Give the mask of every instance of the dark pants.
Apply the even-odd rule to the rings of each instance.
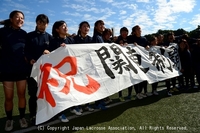
[[[195,69],[197,81],[200,86],[200,64],[195,64]]]
[[[190,83],[191,87],[193,87],[195,86],[194,78],[194,74],[193,71],[190,70],[192,69],[185,69],[183,73],[181,73],[183,74],[178,77],[179,81],[179,85],[181,86],[185,86],[186,84],[186,88],[187,86],[188,88]],[[185,78],[185,83],[184,81]]]
[[[141,82],[138,84],[134,86],[136,93],[136,94],[141,93],[142,93],[143,88],[144,89],[144,93],[147,93],[147,81],[142,81],[144,82]]]
[[[136,94],[141,93],[143,88],[145,93],[147,92],[147,81],[142,81],[144,82],[141,82],[137,84],[134,85],[134,87]],[[132,86],[128,88],[130,88],[129,92],[132,92],[132,87]]]
[[[134,87],[136,94],[140,93],[139,92],[139,84],[135,84]],[[132,87],[131,86],[131,88],[132,88]]]
[[[176,87],[176,77],[172,78],[171,79],[171,80],[173,88]]]
[[[129,86],[131,87],[128,87],[128,96],[129,98],[132,94],[132,88],[133,86]],[[134,86],[134,88],[137,94],[138,87],[138,84],[137,84],[135,85]],[[120,98],[121,96],[122,98],[122,91],[120,91],[118,93]]]
[[[157,90],[158,82],[154,82],[156,83],[152,83],[152,92]]]
[[[172,86],[175,87],[176,85],[176,77],[173,78],[165,80],[166,86],[168,91],[170,91],[171,84],[169,83],[172,82]]]
[[[165,82],[167,89],[167,91],[170,91],[170,79],[166,79]]]
[[[38,88],[37,86],[37,82],[32,78],[30,76],[27,80],[28,88],[28,93],[30,97],[28,103],[29,101],[29,105],[30,117],[32,117],[36,115],[37,101],[37,95],[36,97]]]

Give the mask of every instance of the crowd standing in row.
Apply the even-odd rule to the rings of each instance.
[[[117,38],[111,39],[112,30],[105,28],[104,22],[101,20],[96,21],[94,25],[93,37],[88,35],[90,28],[90,24],[86,21],[80,22],[77,35],[72,36],[68,36],[68,29],[67,24],[64,20],[57,21],[53,24],[52,31],[52,35],[51,35],[45,31],[49,23],[49,19],[45,14],[41,14],[36,17],[36,26],[34,31],[28,33],[21,28],[24,23],[24,16],[23,12],[15,10],[10,13],[9,19],[4,21],[4,27],[0,28],[0,44],[1,48],[0,63],[1,80],[3,84],[5,99],[5,110],[7,118],[5,126],[5,131],[11,131],[13,128],[13,120],[12,116],[14,91],[14,85],[16,82],[18,101],[18,106],[20,117],[19,122],[21,127],[24,128],[28,127],[28,123],[24,117],[25,115],[26,99],[25,95],[26,91],[26,84],[28,87],[28,93],[30,96],[28,102],[30,114],[30,120],[31,124],[35,124],[36,113],[37,103],[36,105],[37,98],[36,94],[38,89],[36,81],[32,78],[30,76],[33,64],[38,60],[41,55],[48,54],[59,47],[64,47],[71,44],[94,43],[116,43],[122,46],[126,46],[129,44],[139,45],[148,50],[157,45],[167,47],[175,40],[174,34],[171,31],[167,36],[167,42],[163,42],[163,35],[160,34],[153,36],[148,40],[145,37],[141,36],[141,28],[137,25],[133,27],[130,36],[128,30],[125,26],[120,29],[120,34]],[[200,41],[198,38],[194,44],[189,43],[191,39],[186,35],[182,35],[177,43],[179,47],[179,53],[182,69],[180,70],[183,74],[183,75],[166,80],[167,95],[171,96],[173,91],[179,91],[175,85],[178,78],[179,89],[188,89],[190,87],[195,87],[194,77],[196,74],[198,85],[200,82]],[[155,95],[160,95],[157,91],[158,82],[152,84],[152,92],[147,92],[147,80],[138,84],[128,87],[128,94],[127,99],[132,99],[132,86],[135,90],[137,99],[142,99],[148,96]],[[96,108],[104,110],[106,102],[112,101],[108,96],[107,98],[95,101]],[[70,107],[71,112],[77,115],[81,115],[83,111],[81,106]],[[63,122],[67,122],[69,121],[63,112],[58,114],[59,119]],[[88,102],[84,107],[88,111],[93,111],[93,109]],[[121,90],[119,93],[119,101],[125,101]],[[171,81],[173,86],[171,89]]]

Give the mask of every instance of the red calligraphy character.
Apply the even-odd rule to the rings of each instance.
[[[38,100],[39,98],[44,99],[45,96],[47,102],[53,107],[57,106],[56,105],[55,101],[51,93],[47,84],[49,75],[50,73],[50,69],[52,68],[52,64],[49,64],[48,63],[44,64],[44,65],[40,67],[41,71],[41,76],[43,73],[42,82],[41,80],[41,85],[40,89],[41,88],[38,96]]]

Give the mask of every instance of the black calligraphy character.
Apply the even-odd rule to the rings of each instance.
[[[126,53],[131,56],[128,56],[130,60],[131,59],[134,63],[138,64],[139,67],[141,64],[141,55],[137,54],[135,50],[130,48],[131,47],[126,47],[128,49],[128,53],[127,51]],[[147,73],[149,69],[150,68],[142,68],[140,67],[141,70],[145,73]]]
[[[122,72],[122,65],[126,65],[124,67],[126,71],[130,71],[130,69],[135,73],[137,74],[138,73],[137,69],[132,65],[134,64],[131,64],[130,60],[126,57],[122,51],[117,45],[114,44],[110,46],[110,47],[116,55],[118,55],[122,54],[126,59],[128,63],[122,61],[124,60],[120,59],[118,59],[120,58],[116,56],[117,62],[113,63],[113,65],[118,65],[113,69],[120,69],[119,73],[121,74]]]
[[[95,50],[95,51],[100,59],[106,73],[110,78],[114,79],[115,77],[114,73],[112,72],[108,66],[105,61],[106,59],[110,58],[110,55],[107,48],[104,46],[102,46],[99,50]]]
[[[179,58],[178,51],[176,47],[173,46],[169,49],[172,49],[172,51],[168,52],[170,58],[174,64],[173,67],[176,66],[179,70],[179,65],[178,67],[179,62]]]
[[[173,69],[171,64],[170,59],[167,58],[168,61],[170,66],[166,68],[168,68],[172,73],[173,71]]]
[[[126,52],[129,56],[130,54],[129,58],[135,63],[139,65],[141,65],[141,55],[137,54],[135,50],[130,48],[131,47],[126,47],[128,50],[128,52]]]
[[[115,56],[115,57],[117,61],[116,61],[111,65],[115,66],[114,69],[117,70],[119,69],[119,72],[117,73],[121,74],[123,73],[123,71],[122,66],[128,64],[125,62],[121,59],[120,60],[120,56]],[[131,70],[129,68],[128,70],[125,66],[124,68],[129,71]],[[113,61],[115,60],[110,60]]]
[[[165,51],[165,49],[161,48],[160,49],[161,55],[164,55]]]
[[[165,69],[165,66],[163,60],[164,62],[164,58],[162,58],[158,53],[157,56],[155,52],[149,52],[149,56],[151,60],[153,56],[154,57],[154,61],[153,59],[152,65],[156,66],[156,67],[159,72],[160,70],[164,73],[165,73],[163,69],[164,67]]]

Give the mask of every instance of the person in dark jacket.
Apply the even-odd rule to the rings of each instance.
[[[165,80],[168,93],[167,91],[167,95],[169,96],[172,96],[172,92],[175,92],[179,91],[176,87],[176,78],[178,77],[173,77],[173,78]],[[171,45],[171,43],[174,43],[175,41],[175,37],[173,32],[168,32],[167,36],[167,40],[164,44],[164,47],[167,47]],[[172,83],[173,88],[171,90],[171,83],[169,82],[173,82]]]
[[[53,39],[50,41],[48,49],[50,52],[53,51],[61,46],[64,47],[68,44],[74,44],[75,42],[73,38],[71,37],[67,37],[67,34],[68,30],[66,22],[62,20],[58,21],[56,21],[53,26],[52,29],[52,31]]]
[[[189,35],[185,33],[185,35],[184,33],[181,37],[181,39],[185,39],[187,42],[189,49],[190,54],[191,52],[191,55],[192,57],[193,45],[194,44],[196,43],[196,38],[193,38],[189,37]],[[191,88],[195,88],[194,89],[198,87],[195,85],[195,79],[194,66],[192,66],[191,70],[191,74],[192,78],[191,76],[190,81],[191,85],[190,83]]]
[[[112,33],[111,29],[107,28],[106,27],[102,34],[102,36],[104,43],[112,43],[111,39]]]
[[[197,43],[193,45],[192,58],[193,62],[193,66],[196,76],[198,84],[199,86],[200,84],[200,38],[198,38],[197,41]],[[199,88],[200,90],[200,85]]]
[[[26,57],[29,63],[29,78],[27,79],[28,87],[28,93],[30,97],[29,100],[29,107],[30,117],[30,121],[32,125],[35,125],[36,112],[37,102],[36,104],[37,98],[37,96],[36,96],[38,88],[37,86],[37,82],[31,77],[30,76],[33,64],[35,63],[44,52],[45,49],[49,49],[48,48],[49,43],[52,38],[52,37],[48,32],[47,34],[46,29],[49,23],[49,21],[48,17],[44,14],[39,14],[36,18],[36,26],[35,31],[28,33],[27,42],[27,44],[25,48]]]
[[[149,39],[150,51],[154,52],[154,46],[157,46],[158,44],[157,37],[155,36],[151,36]],[[152,94],[155,95],[159,95],[159,93],[157,91],[157,87],[159,82],[155,82],[151,84],[152,88]],[[162,42],[161,40],[160,42]]]
[[[107,28],[105,28],[102,34],[102,36],[104,43],[113,43],[111,39],[112,33],[111,29]],[[105,105],[106,104],[113,102],[111,101],[113,100],[109,98],[111,97],[108,97],[104,98]]]
[[[120,30],[120,34],[117,39],[116,42],[118,44],[121,46],[127,46],[128,45],[127,41],[128,33],[129,32],[127,28],[126,27],[122,27]],[[119,100],[122,102],[125,101],[124,97],[122,95],[122,91],[120,91],[118,92],[119,96]],[[129,87],[128,90],[128,97],[131,97],[132,89],[132,87]]]
[[[189,87],[189,82],[190,80],[191,84],[192,88],[194,85],[195,84],[191,82],[192,80],[191,80],[193,76],[192,75],[192,59],[191,54],[189,50],[189,47],[186,40],[184,39],[182,39],[179,43],[179,55],[181,63],[181,70],[180,70],[182,73],[181,77],[180,75],[179,78],[180,84],[182,88],[184,87],[186,87],[187,90]],[[185,86],[184,81],[184,77],[185,79],[186,86]]]
[[[50,41],[49,46],[47,50],[45,50],[45,54],[46,52],[47,54],[55,50],[60,47],[64,47],[69,44],[74,44],[75,42],[73,38],[71,37],[67,37],[68,28],[66,22],[62,20],[58,21],[56,21],[53,25],[52,29],[52,33],[53,39]],[[63,110],[62,112],[58,114],[59,116],[59,120],[60,118],[61,122],[67,122],[69,121],[65,115]]]
[[[141,29],[139,25],[137,25],[132,28],[132,32],[130,36],[128,36],[127,41],[128,39],[128,44],[133,44],[141,46],[147,49],[149,49],[149,47],[147,39],[145,37],[141,36]],[[138,99],[142,99],[146,97],[148,94],[148,96],[152,95],[151,93],[147,93],[147,81],[144,81],[138,84],[135,84],[134,87],[136,92],[136,96]],[[130,94],[131,93],[132,87],[131,85],[128,89],[130,90]],[[142,93],[142,89],[144,89],[144,92],[145,94]]]
[[[16,82],[18,101],[18,106],[20,117],[19,121],[21,128],[25,128],[29,125],[24,117],[25,116],[26,98],[25,96],[26,92],[26,88],[27,68],[27,64],[26,59],[24,53],[24,49],[26,42],[27,32],[20,28],[23,26],[24,22],[24,16],[23,12],[16,10],[15,10],[10,13],[9,18],[9,24],[0,29],[0,44],[2,49],[0,65],[1,66],[2,78],[3,86],[5,97],[5,104],[4,102],[5,111],[7,118],[5,129],[7,131],[11,131],[13,128],[13,120],[12,115],[13,107],[14,89],[14,85]]]
[[[141,46],[147,49],[149,48],[147,39],[143,36],[141,36],[141,34],[142,32],[140,27],[141,26],[137,25],[132,28],[132,32],[131,35],[129,35],[127,39],[128,39],[128,43],[133,44],[133,43],[137,45]]]
[[[102,36],[103,32],[105,29],[104,22],[101,20],[97,20],[94,25],[94,30],[92,39],[92,43],[104,43],[103,37]],[[99,100],[95,101],[95,104],[99,110],[100,109],[105,110],[106,109],[104,99]]]
[[[94,27],[93,38],[92,36],[93,40],[92,38],[92,43],[104,43],[102,36],[103,32],[105,29],[104,22],[101,20],[99,20],[95,22]]]
[[[126,27],[122,27],[120,30],[120,34],[117,39],[116,42],[116,43],[121,45],[122,46],[127,46],[128,44],[128,40],[127,39],[129,31],[128,30]]]
[[[88,22],[86,21],[84,21],[79,24],[79,28],[76,36],[74,36],[74,40],[75,44],[90,43],[92,42],[92,37],[88,35],[89,29],[90,31],[90,26]]]
[[[92,37],[88,35],[90,28],[90,24],[86,21],[84,21],[79,24],[79,28],[77,34],[74,38],[75,45],[76,44],[80,44],[91,43],[92,41]],[[78,115],[82,115],[82,113],[83,111],[81,106],[75,106],[70,108],[70,112],[75,114]],[[94,111],[94,109],[88,104],[90,103],[87,103],[85,109],[85,110],[90,111]]]

